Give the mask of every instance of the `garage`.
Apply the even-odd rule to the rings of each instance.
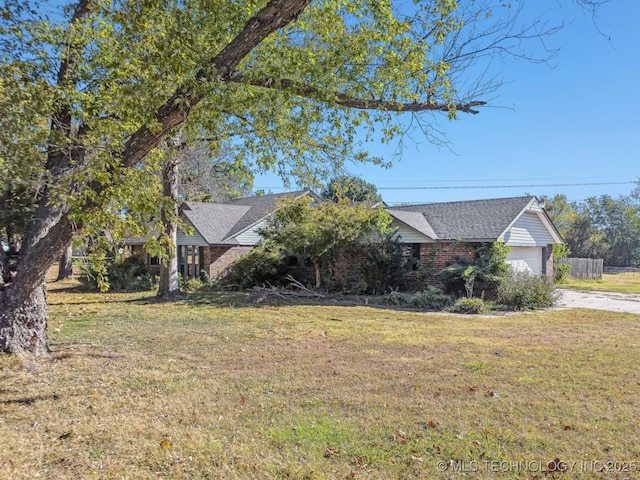
[[[511,265],[514,271],[519,272],[527,272],[536,275],[541,275],[543,272],[543,248],[539,247],[511,247],[511,250],[508,254],[506,260],[507,264]]]

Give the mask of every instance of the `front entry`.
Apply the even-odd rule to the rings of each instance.
[[[200,279],[204,266],[204,262],[203,247],[182,245],[178,247],[178,254],[179,272],[182,276],[183,279],[188,279],[193,278]]]

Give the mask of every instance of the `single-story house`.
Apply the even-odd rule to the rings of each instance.
[[[506,261],[517,271],[524,271],[537,275],[551,275],[553,270],[552,246],[563,240],[539,201],[533,196],[386,207],[393,220],[392,226],[396,229],[395,237],[408,246],[412,256],[423,263],[428,262],[436,272],[455,261],[456,256],[470,256],[474,254],[474,243],[502,241],[511,248]],[[237,257],[254,248],[260,241],[259,230],[271,212],[277,208],[277,201],[284,196],[311,196],[315,201],[320,200],[311,190],[279,194],[273,194],[229,200],[222,203],[186,202],[180,207],[181,218],[192,230],[191,235],[179,229],[177,242],[178,248],[179,272],[186,278],[199,278],[205,271],[211,279],[220,278]],[[142,241],[128,243],[134,254],[143,254]],[[343,269],[349,269],[348,262],[344,262]],[[149,259],[152,267],[155,259]]]
[[[190,234],[179,228],[177,238],[178,270],[184,278],[201,278],[205,272],[211,280],[219,278],[239,256],[253,249],[261,240],[258,230],[264,223],[269,214],[276,210],[278,200],[286,196],[300,197],[306,195],[312,197],[315,202],[320,198],[310,190],[277,194],[271,194],[227,200],[222,203],[200,202],[184,202],[179,209],[179,215],[191,231]],[[148,256],[143,250],[144,238],[132,238],[125,241],[132,254],[146,257],[152,273],[158,268],[157,258]]]
[[[523,271],[538,275],[551,275],[553,271],[552,248],[554,244],[562,244],[563,240],[541,204],[534,196],[425,204],[393,207],[386,210],[393,216],[393,225],[397,227],[396,234],[403,243],[412,244],[412,249],[417,258],[423,261],[430,261],[436,272],[453,262],[456,256],[472,255],[473,243],[502,241],[511,248],[506,261],[516,271]]]

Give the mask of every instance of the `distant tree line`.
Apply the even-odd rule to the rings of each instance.
[[[546,209],[571,251],[570,257],[587,258],[602,258],[607,266],[640,266],[640,178],[636,187],[629,195],[621,196],[615,199],[608,195],[590,197],[585,200],[577,202],[568,202],[566,195],[558,195],[546,200]]]

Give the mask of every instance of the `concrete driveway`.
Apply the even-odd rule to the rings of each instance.
[[[561,308],[583,308],[640,314],[640,295],[632,294],[588,291],[579,290],[557,289],[560,294],[556,307]]]

